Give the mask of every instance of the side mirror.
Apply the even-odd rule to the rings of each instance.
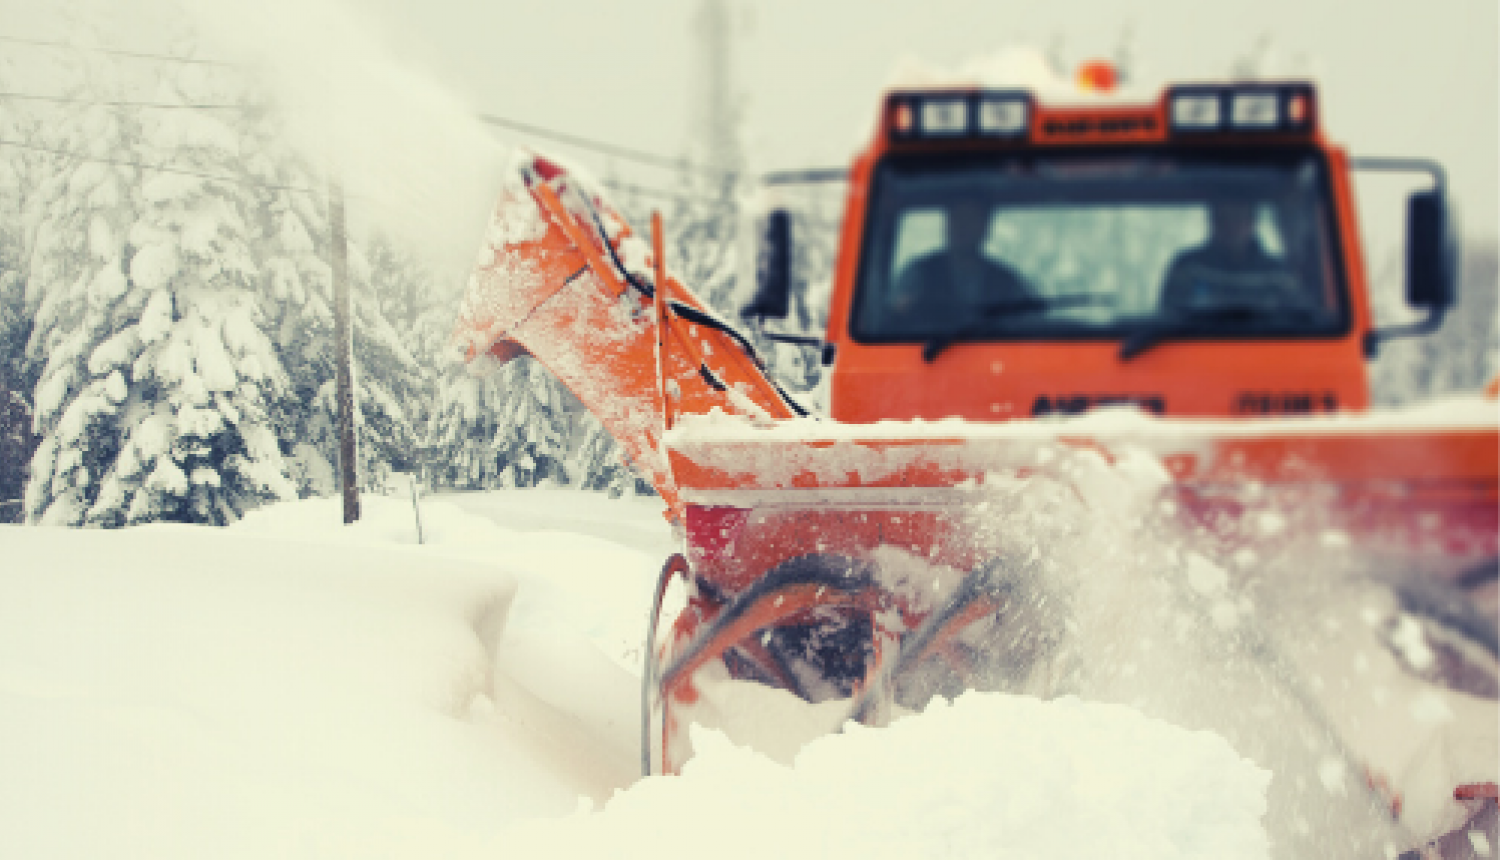
[[[751,302],[742,309],[741,316],[783,319],[787,317],[790,307],[792,244],[790,215],[785,209],[771,211],[767,217],[758,256],[757,275],[757,290]]]
[[[1409,197],[1407,223],[1406,298],[1409,305],[1426,311],[1426,317],[1414,323],[1365,332],[1364,349],[1367,358],[1376,358],[1381,343],[1400,337],[1423,336],[1437,331],[1456,298],[1458,248],[1456,234],[1444,192],[1447,177],[1440,164],[1426,159],[1364,157],[1350,159],[1349,165],[1356,170],[1426,173],[1431,179],[1433,187],[1429,190],[1415,192]]]
[[[1457,242],[1442,191],[1431,190],[1413,193],[1408,201],[1406,283],[1406,297],[1409,305],[1441,313],[1450,307],[1456,299]]]

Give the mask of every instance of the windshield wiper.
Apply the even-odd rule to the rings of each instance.
[[[1216,325],[1259,322],[1284,316],[1280,309],[1269,309],[1252,305],[1221,305],[1209,308],[1178,310],[1165,319],[1138,328],[1122,341],[1118,357],[1122,362],[1129,361],[1161,343],[1205,333],[1220,333],[1212,328],[1206,332],[1203,324]]]
[[[1063,307],[1091,303],[1104,297],[1097,294],[1081,294],[1048,298],[1032,297],[989,305],[981,308],[977,316],[950,332],[939,335],[926,342],[922,354],[924,362],[931,363],[947,348],[957,342],[981,333],[995,320],[1033,313],[1044,312]]]

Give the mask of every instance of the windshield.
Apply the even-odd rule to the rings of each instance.
[[[1329,227],[1325,171],[1312,154],[1272,155],[1263,152],[1241,158],[1189,154],[1104,157],[1093,153],[888,161],[879,169],[852,324],[854,337],[864,341],[916,341],[940,348],[949,341],[974,339],[1049,339],[1200,335],[1210,337],[1332,335],[1344,331],[1346,315]]]

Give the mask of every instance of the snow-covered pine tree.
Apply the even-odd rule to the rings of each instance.
[[[459,300],[454,290],[437,290],[431,273],[389,237],[378,233],[370,236],[363,244],[368,261],[367,318],[362,324],[379,340],[369,343],[356,342],[356,349],[366,349],[361,365],[365,373],[378,373],[404,417],[398,432],[388,433],[386,461],[399,471],[411,471],[419,466],[422,456],[419,432],[428,422],[435,399],[435,382],[442,362],[433,345],[450,334],[453,314]]]
[[[35,448],[35,438],[32,432],[31,385],[26,381],[28,377],[24,346],[30,335],[32,315],[26,304],[22,265],[26,234],[20,205],[13,205],[0,212],[0,523],[16,521],[20,515],[20,499],[30,458]],[[0,148],[0,199],[12,205],[20,201],[20,160],[16,155],[27,151],[12,147]],[[6,129],[14,126],[0,118],[0,139],[11,140]],[[0,88],[5,80],[0,76]]]
[[[4,262],[11,252],[0,246],[0,523],[18,522],[22,512],[20,504],[29,462],[38,442],[32,430],[33,418],[29,390],[22,381],[20,366],[30,325],[29,317],[23,315],[22,280],[14,265]]]
[[[239,158],[237,133],[222,119],[195,111],[177,109],[131,119],[135,140],[121,140],[103,157],[170,166],[184,173],[139,168],[110,199],[128,207],[115,221],[94,214],[86,228],[92,264],[65,298],[72,326],[58,313],[45,317],[64,348],[50,351],[38,390],[38,425],[47,432],[36,457],[27,498],[28,520],[47,523],[111,526],[156,521],[227,524],[260,501],[291,497],[270,406],[285,390],[285,376],[269,340],[260,332],[255,288],[256,274],[241,206],[243,184],[206,176],[232,176]],[[154,101],[187,104],[211,88],[188,66],[155,88]],[[100,164],[79,167],[85,178],[99,173]]]
[[[739,307],[750,296],[741,294],[743,285],[739,282],[739,207],[737,201],[737,181],[732,177],[717,178],[687,175],[681,186],[683,193],[670,200],[663,215],[664,228],[667,234],[664,245],[670,270],[720,313],[730,319],[737,319]],[[639,222],[643,227],[649,224],[649,220]]]
[[[59,177],[77,163],[55,152],[65,141],[63,117],[78,113],[40,102],[16,101],[0,112],[0,191],[0,522],[19,521],[22,514],[20,500],[36,445],[32,400],[39,364],[29,359],[26,347],[30,339],[40,297],[28,293],[27,284],[33,261],[32,251],[47,204],[62,194]],[[23,93],[45,79],[55,91],[80,93],[89,69],[79,63],[58,63],[50,53],[21,64],[14,53],[0,53],[0,90]]]
[[[281,446],[290,478],[303,496],[333,493],[336,489],[335,449],[321,450],[307,434],[308,415],[324,380],[332,379],[333,369],[326,343],[331,331],[331,280],[327,255],[326,218],[319,177],[279,141],[274,122],[266,118],[270,108],[252,92],[247,97],[256,107],[241,130],[241,162],[250,180],[246,217],[252,234],[252,252],[258,264],[257,294],[263,330],[271,340],[288,379],[289,397],[275,406],[281,429]]]
[[[37,440],[32,430],[31,385],[27,383],[25,345],[30,336],[32,316],[26,305],[21,267],[21,231],[12,224],[0,230],[0,523],[19,521],[21,513],[20,501],[30,460],[35,450]]]
[[[439,382],[437,400],[427,434],[428,473],[435,486],[469,489],[533,486],[543,479],[566,484],[569,480],[565,409],[560,383],[540,363],[523,355],[488,376],[472,376],[466,367],[456,362],[448,364]]]
[[[386,235],[375,232],[364,244],[370,270],[370,285],[373,301],[384,319],[401,338],[405,349],[422,368],[435,367],[433,351],[441,351],[441,346],[451,332],[451,319],[438,330],[428,331],[434,322],[433,312],[438,310],[450,317],[454,314],[459,298],[456,290],[438,290],[431,274],[412,256]]]
[[[334,391],[332,285],[329,258],[330,236],[324,178],[286,145],[276,123],[264,119],[245,128],[246,167],[256,184],[250,212],[256,258],[260,261],[260,300],[267,333],[273,340],[292,387],[294,406],[285,410],[283,445],[292,477],[303,496],[330,493],[336,489],[337,435]],[[410,469],[417,447],[412,407],[423,400],[424,373],[385,316],[378,293],[388,272],[367,260],[363,244],[351,238],[348,248],[353,314],[354,375],[360,483],[368,490],[382,486],[391,469]],[[381,251],[376,258],[382,265],[391,255]],[[359,206],[359,199],[351,197],[350,208]]]
[[[123,377],[96,379],[88,368],[91,352],[119,323],[114,315],[131,311],[113,306],[125,291],[124,234],[136,219],[138,168],[102,160],[117,160],[134,153],[140,134],[137,118],[119,108],[91,105],[75,110],[58,110],[48,141],[57,148],[76,154],[40,192],[40,214],[27,271],[26,302],[34,321],[26,356],[29,366],[38,369],[34,401],[34,428],[43,439],[32,460],[25,500],[27,520],[64,524],[82,524],[98,495],[99,482],[118,452],[113,426],[123,396]],[[100,82],[110,80],[108,64],[98,58],[89,58],[96,67],[71,94],[98,98],[114,94]]]
[[[417,441],[411,414],[421,415],[418,396],[424,385],[422,371],[380,309],[371,282],[373,270],[360,243],[351,240],[348,249],[348,268],[352,298],[353,378],[361,487],[372,490],[384,487],[392,471],[407,471],[416,463]],[[337,408],[335,380],[331,374],[321,384],[306,426],[309,436],[319,448],[331,455],[337,450]],[[331,368],[333,338],[330,318],[326,336],[320,343],[327,348]]]
[[[600,421],[590,413],[584,412],[577,425],[575,447],[569,463],[569,471],[579,489],[605,492],[614,498],[623,495],[651,495],[655,492],[651,484],[641,478],[628,461],[623,448],[608,432]]]

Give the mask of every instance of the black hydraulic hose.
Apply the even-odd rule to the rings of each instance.
[[[680,302],[669,302],[669,306],[676,315],[690,322],[720,331],[732,339],[760,370],[765,371],[766,366],[751,343],[735,329],[714,316]],[[807,417],[810,413],[787,394],[783,388],[767,373],[765,378],[785,404],[799,417]],[[714,386],[721,390],[722,386]]]
[[[621,275],[628,283],[642,293],[646,298],[654,298],[655,292],[653,287],[641,281],[624,266],[608,234],[596,209],[586,195],[582,195],[590,216],[614,264]]]
[[[766,366],[751,343],[732,327],[713,316],[680,302],[672,301],[667,305],[677,315],[691,322],[720,331],[730,337],[761,371],[765,372]],[[632,286],[648,299],[655,299],[655,290],[653,286],[642,281],[625,267],[609,237],[597,210],[586,194],[580,191],[580,195],[611,259],[620,275]],[[766,379],[783,403],[798,417],[807,417],[811,413],[797,402],[767,373]],[[711,387],[720,392],[727,389],[707,367],[700,366],[700,373]]]

